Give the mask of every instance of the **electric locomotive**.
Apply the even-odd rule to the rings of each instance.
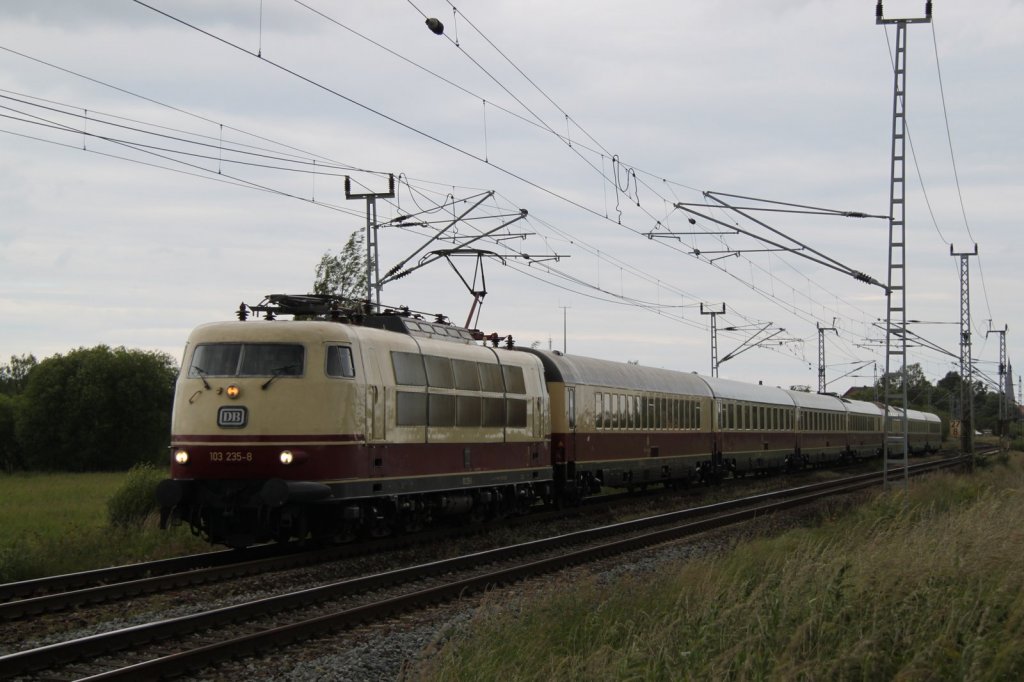
[[[157,489],[163,522],[183,521],[212,541],[238,547],[268,540],[312,536],[344,540],[360,534],[381,535],[397,530],[413,531],[443,516],[488,516],[522,512],[538,499],[553,496],[549,447],[548,399],[539,358],[493,345],[478,345],[467,330],[408,316],[387,315],[363,318],[360,325],[323,321],[240,321],[201,325],[190,335],[177,385],[172,420],[172,476]]]

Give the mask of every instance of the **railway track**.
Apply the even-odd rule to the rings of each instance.
[[[228,658],[250,655],[270,647],[279,649],[291,642],[377,620],[404,611],[578,564],[699,533],[878,484],[883,472],[873,472],[717,503],[371,575],[209,611],[54,644],[0,657],[0,677],[37,673],[91,679],[135,679],[177,675],[202,668]],[[963,464],[965,460],[954,458],[912,465],[912,475]]]
[[[297,544],[267,545],[241,550],[226,550],[37,579],[0,585],[0,623],[46,613],[55,613],[82,606],[95,605],[197,585],[207,584],[357,557],[446,541],[495,528],[482,523],[475,526],[444,527],[411,535],[377,539],[355,544],[324,547]],[[562,510],[539,510],[528,516],[503,519],[507,526],[527,522],[542,523],[561,517],[583,513],[582,508]],[[633,499],[624,493],[588,500],[589,511],[599,512],[607,509],[619,499]]]
[[[296,543],[264,545],[243,550],[226,550],[54,576],[0,585],[0,623],[43,614],[60,612],[79,607],[97,605],[194,586],[214,583],[281,570],[285,570],[441,542],[495,528],[495,524],[436,529],[412,535],[378,539],[348,545],[327,547],[303,546]],[[608,511],[618,502],[643,499],[636,493],[615,493],[585,500],[581,507],[562,510],[539,508],[527,516],[503,519],[507,527],[525,523],[545,523],[567,516]],[[652,490],[645,493],[649,498],[676,491]],[[750,479],[729,480],[740,486]],[[697,495],[703,489],[694,488]]]

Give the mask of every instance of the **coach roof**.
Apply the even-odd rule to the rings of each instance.
[[[541,358],[544,366],[546,380],[550,382],[560,382],[568,384],[580,384],[619,389],[660,392],[687,395],[712,397],[712,392],[701,376],[694,374],[609,361],[534,349],[519,348]]]

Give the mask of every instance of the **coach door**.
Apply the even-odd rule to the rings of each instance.
[[[567,444],[566,461],[574,461],[576,456],[576,396],[574,387],[566,387],[566,394],[567,432]]]

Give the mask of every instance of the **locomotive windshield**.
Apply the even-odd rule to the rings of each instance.
[[[188,375],[191,379],[205,376],[298,376],[303,374],[304,349],[301,345],[291,344],[218,343],[198,345],[193,353]]]

